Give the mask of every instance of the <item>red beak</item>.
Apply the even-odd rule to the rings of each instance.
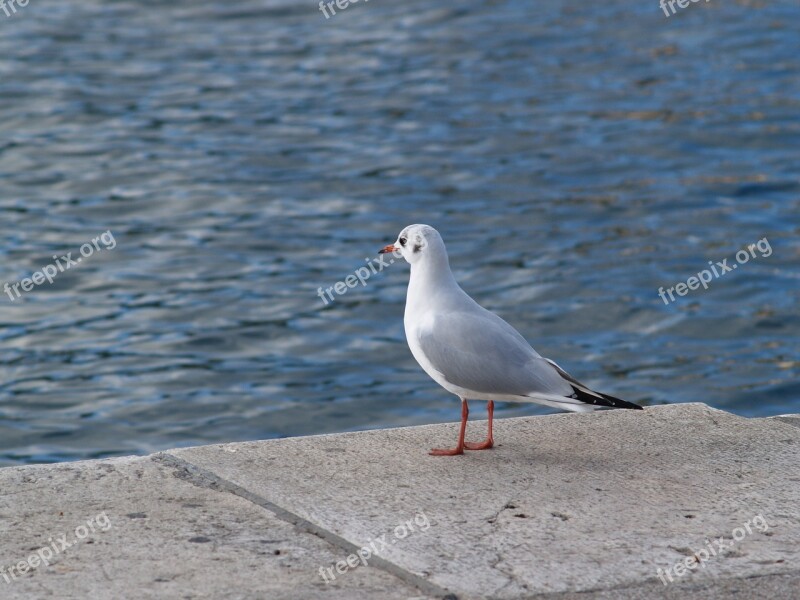
[[[378,254],[382,254],[394,252],[396,250],[395,245],[391,244],[386,246],[378,252],[380,253]]]

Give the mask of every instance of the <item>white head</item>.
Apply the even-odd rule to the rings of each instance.
[[[406,226],[400,233],[396,242],[383,248],[380,253],[393,252],[400,255],[411,265],[421,262],[430,264],[442,262],[448,263],[447,254],[444,243],[438,231],[429,225],[420,224]]]

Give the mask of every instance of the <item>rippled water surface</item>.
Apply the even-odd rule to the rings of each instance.
[[[667,19],[656,2],[417,1],[357,3],[326,20],[313,1],[265,2],[34,0],[9,19],[0,12],[0,210],[2,283],[15,283],[109,230],[115,242],[14,300],[0,295],[0,465],[56,461],[146,452],[177,446],[457,420],[459,403],[422,373],[405,345],[402,318],[408,265],[395,263],[325,306],[317,294],[358,269],[410,222],[432,223],[444,234],[456,275],[468,292],[516,326],[538,349],[592,386],[642,404],[702,401],[749,417],[798,412],[798,262],[800,135],[800,6],[795,2],[713,2],[693,4]],[[666,306],[658,287],[670,287],[766,236],[771,250]],[[547,412],[538,406],[500,405],[500,417]]]

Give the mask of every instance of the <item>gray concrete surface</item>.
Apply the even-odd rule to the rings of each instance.
[[[496,421],[496,448],[455,457],[429,457],[427,448],[453,444],[457,427],[453,424],[188,448],[143,457],[0,469],[0,598],[429,598],[565,599],[714,598],[800,598],[800,417],[745,419],[696,403],[590,414],[565,414]],[[23,574],[18,563],[37,553],[48,561]],[[702,563],[680,574],[674,565],[695,555]],[[486,422],[473,422],[467,432],[471,440],[483,437]]]

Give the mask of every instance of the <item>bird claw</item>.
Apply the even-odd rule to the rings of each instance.
[[[435,448],[430,450],[429,454],[433,456],[447,456],[464,455],[464,447],[457,447],[452,449],[439,449]]]
[[[493,439],[489,438],[483,442],[477,443],[465,442],[465,448],[469,450],[478,450],[491,449],[493,446]]]

